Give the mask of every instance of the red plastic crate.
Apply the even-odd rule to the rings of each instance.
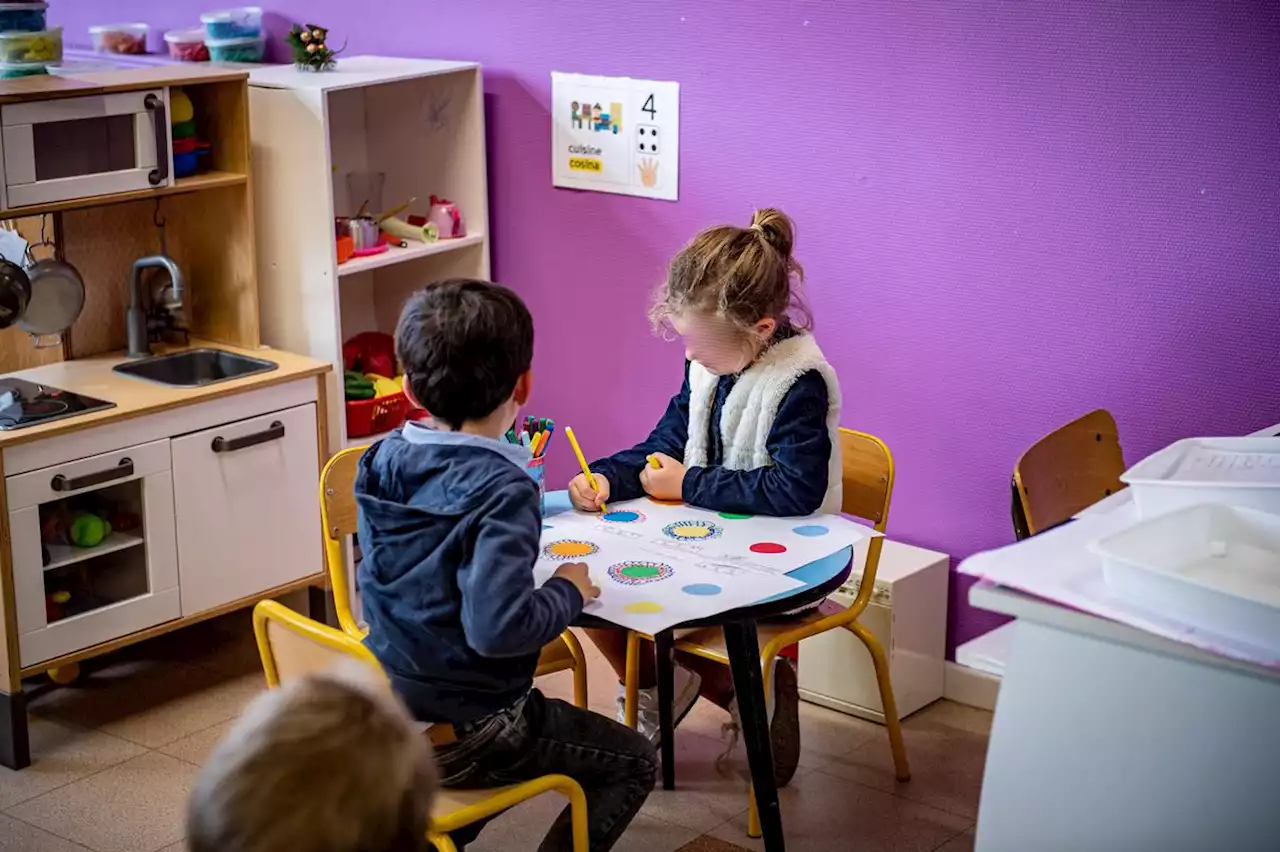
[[[358,438],[387,432],[401,425],[405,420],[410,408],[409,400],[403,392],[374,399],[346,401],[347,438]]]

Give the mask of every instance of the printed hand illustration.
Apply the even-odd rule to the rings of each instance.
[[[646,188],[652,188],[656,186],[658,175],[658,162],[651,158],[646,158],[639,163],[639,169],[642,185]]]

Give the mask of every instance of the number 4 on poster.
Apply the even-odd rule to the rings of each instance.
[[[678,197],[678,177],[679,87],[677,83],[568,74],[552,72],[553,185],[560,187],[633,195],[675,201]]]

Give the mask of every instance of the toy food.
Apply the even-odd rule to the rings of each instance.
[[[373,382],[375,397],[380,398],[401,393],[403,389],[401,382],[387,377],[370,373],[366,375],[366,378]]]
[[[350,400],[365,400],[375,398],[374,384],[360,372],[347,370],[344,375],[344,383],[345,399]]]
[[[100,516],[89,512],[82,512],[75,515],[71,523],[70,532],[71,541],[74,546],[82,548],[90,548],[101,544],[111,533],[110,524]]]
[[[343,345],[344,369],[350,371],[355,371],[383,376],[392,376],[396,374],[395,344],[391,335],[378,332],[364,332],[354,336]]]

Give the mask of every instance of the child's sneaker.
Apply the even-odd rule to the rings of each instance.
[[[702,678],[697,673],[677,664],[674,668],[674,691],[673,728],[679,725],[697,701]],[[653,687],[640,689],[638,694],[637,730],[656,745],[661,737],[659,710],[658,689],[656,685]],[[625,725],[625,686],[620,685],[617,701],[617,721]]]
[[[774,765],[775,785],[780,788],[786,786],[796,773],[800,754],[800,741],[798,683],[795,667],[788,659],[780,657],[775,660],[773,676],[773,699],[769,708],[771,747]],[[739,741],[741,726],[736,695],[728,709],[732,720],[722,725],[721,734],[727,742],[725,750],[717,760],[718,763],[728,760]]]

